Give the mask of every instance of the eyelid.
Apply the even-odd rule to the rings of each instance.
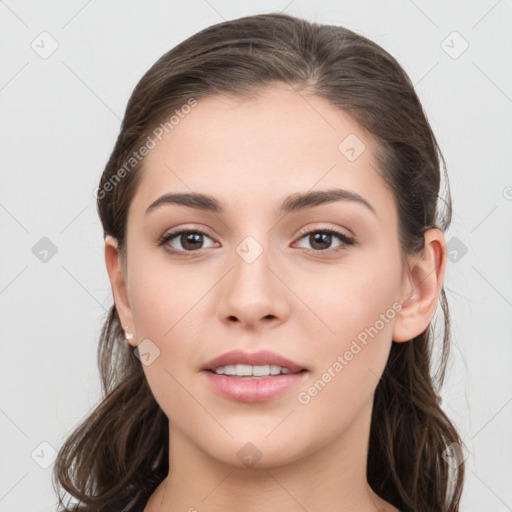
[[[349,247],[358,245],[358,243],[353,235],[347,233],[340,228],[336,227],[330,227],[314,225],[302,228],[296,236],[293,243],[300,241],[308,235],[318,232],[326,232],[338,237],[342,244],[339,246],[323,250],[319,250],[303,248],[307,253],[311,253],[319,255],[336,253]],[[171,230],[163,234],[157,241],[157,246],[166,245],[172,239],[186,232],[198,233],[206,236],[218,244],[214,237],[210,234],[208,229],[202,227],[200,228],[185,225]],[[181,256],[199,254],[203,248],[192,251],[185,251],[177,249],[171,249],[167,248],[166,250],[173,254]]]
[[[304,238],[314,233],[328,233],[337,238],[341,242],[340,245],[326,249],[318,250],[305,248],[301,248],[308,254],[311,254],[315,256],[326,257],[336,256],[350,248],[358,245],[358,243],[353,235],[348,234],[340,228],[336,227],[314,226],[313,227],[309,226],[301,230],[297,236],[294,244],[301,241]]]
[[[215,239],[211,234],[207,228],[200,227],[190,226],[185,225],[165,232],[155,243],[159,246],[168,243],[170,239],[172,239],[176,237],[184,232],[189,232],[198,233],[206,236],[213,240],[215,243],[219,243]],[[196,250],[198,251],[187,251],[191,254],[199,252],[201,249]],[[177,250],[175,251],[181,253],[185,251]]]
[[[323,225],[314,224],[313,226],[309,225],[301,229],[297,235],[297,239],[301,237],[306,234],[309,234],[313,232],[321,232],[325,231],[330,232],[334,232],[341,235],[346,237],[348,239],[354,240],[355,238],[353,234],[350,230],[332,225],[328,225],[322,224]]]

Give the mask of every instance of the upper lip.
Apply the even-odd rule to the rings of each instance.
[[[289,370],[293,372],[297,372],[305,369],[303,366],[279,354],[266,350],[250,353],[239,350],[235,350],[223,354],[209,361],[202,366],[200,370],[209,370],[214,371],[218,368],[223,366],[230,365],[243,364],[255,366],[266,365],[276,365]]]

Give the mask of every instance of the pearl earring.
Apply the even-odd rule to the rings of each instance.
[[[125,337],[127,341],[131,340],[133,338],[133,334],[129,333],[126,329],[126,327],[124,327],[125,331]]]

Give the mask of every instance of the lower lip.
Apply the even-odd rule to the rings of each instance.
[[[224,375],[219,375],[210,371],[202,371],[205,377],[214,390],[223,396],[233,400],[250,403],[266,401],[286,391],[304,380],[308,373],[307,371],[302,371],[297,373],[284,375],[284,374],[256,379],[244,377],[231,377]]]

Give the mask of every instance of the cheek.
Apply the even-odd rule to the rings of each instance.
[[[184,377],[197,370],[197,340],[201,340],[201,320],[206,314],[204,308],[207,303],[203,298],[212,285],[207,275],[199,279],[182,269],[185,267],[165,265],[157,258],[151,260],[133,256],[129,267],[131,306],[135,321],[137,334],[137,341],[145,343],[149,353],[150,364],[142,366],[157,403],[166,411],[170,403],[175,410],[182,410],[181,407],[189,406],[190,397],[184,392],[180,383],[184,383]]]
[[[326,276],[318,275],[300,290],[312,313],[302,315],[302,327],[309,333],[307,337],[314,341],[315,349],[315,378],[320,378],[317,388],[325,398],[318,400],[337,401],[341,404],[345,404],[353,398],[372,394],[384,369],[390,351],[393,326],[397,312],[398,276],[399,267],[390,261],[389,265],[367,263],[356,269],[348,266]]]
[[[143,369],[155,400],[169,417],[174,419],[177,410],[187,418],[185,424],[192,419],[189,415],[198,414],[197,405],[189,393],[190,382],[194,382],[195,376],[199,371],[198,353],[201,354],[197,339],[201,341],[201,323],[195,320],[204,314],[200,300],[196,293],[183,294],[176,288],[163,290],[157,289],[147,296],[147,301],[140,301],[136,304],[137,310],[137,327],[141,337],[151,340],[149,346],[157,355],[148,365],[144,365]]]
[[[197,315],[197,309],[210,289],[215,283],[215,276],[203,271],[199,267],[185,264],[173,263],[168,259],[163,248],[153,249],[145,251],[141,250],[132,252],[129,266],[131,306],[140,335],[166,343],[183,324],[188,322],[192,316]]]
[[[377,265],[336,267],[331,267],[296,281],[294,291],[302,301],[297,307],[304,310],[300,321],[316,331],[325,341],[322,346],[342,348],[342,344],[356,337],[377,323],[378,330],[386,332],[390,330],[389,321],[384,325],[378,320],[387,314],[387,319],[394,317],[395,310],[393,306],[398,296],[399,287],[398,274],[393,265]]]

